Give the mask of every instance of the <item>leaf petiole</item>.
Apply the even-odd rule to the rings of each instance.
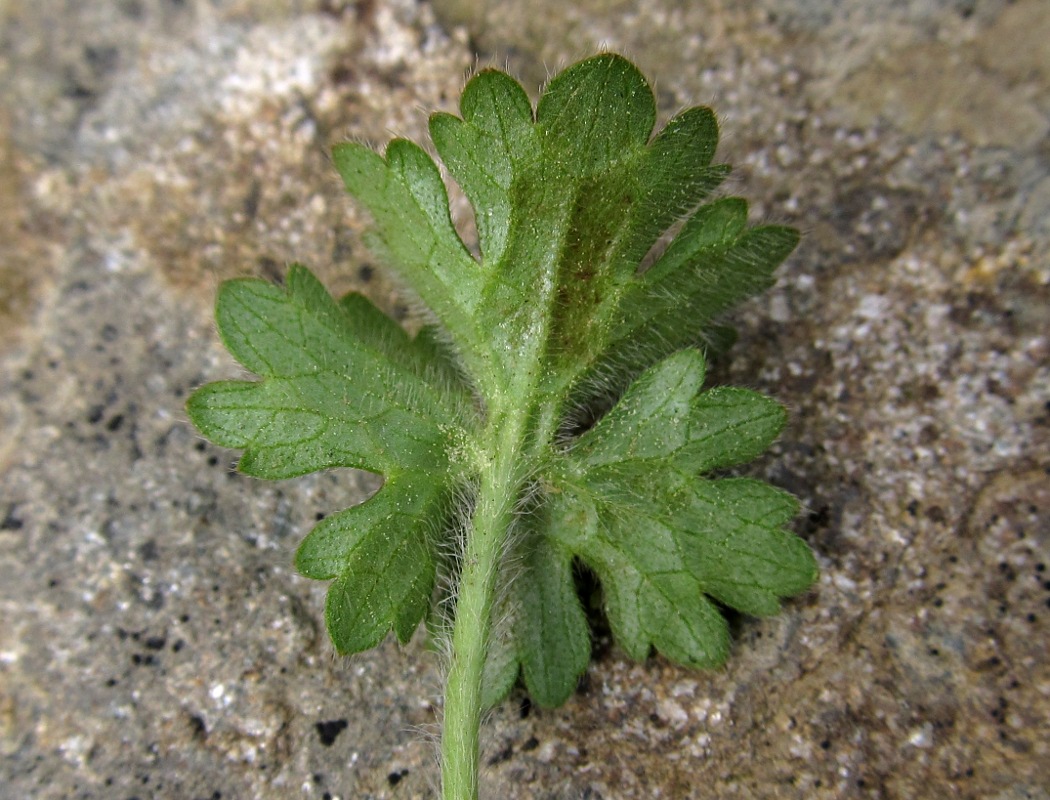
[[[513,419],[497,435],[497,446],[490,468],[482,472],[459,578],[452,639],[452,659],[446,687],[441,761],[442,765],[443,796],[447,799],[470,800],[477,798],[479,730],[482,713],[482,686],[490,634],[496,582],[501,555],[504,550],[514,511],[513,504],[521,480],[518,467],[522,436],[520,419]]]

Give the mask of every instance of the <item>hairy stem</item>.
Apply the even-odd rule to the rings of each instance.
[[[452,639],[452,660],[446,688],[444,726],[442,740],[442,768],[443,796],[445,800],[476,800],[478,792],[479,727],[483,710],[481,706],[482,678],[486,661],[497,572],[521,484],[520,465],[526,416],[519,412],[494,416],[489,426],[489,440],[496,446],[490,451],[492,460],[482,469],[477,501],[461,570]]]
[[[500,561],[529,467],[540,456],[536,444],[550,442],[557,426],[557,405],[543,400],[541,369],[551,328],[551,293],[557,284],[554,279],[536,282],[540,290],[529,307],[531,325],[521,325],[524,334],[511,352],[503,354],[507,384],[488,388],[486,429],[481,445],[478,494],[460,573],[452,638],[452,660],[445,691],[445,713],[442,740],[442,791],[444,800],[478,800],[479,731],[482,713],[481,696]],[[538,267],[542,274],[556,275],[558,268],[553,250]],[[564,206],[560,222],[551,229],[565,231],[568,205]]]

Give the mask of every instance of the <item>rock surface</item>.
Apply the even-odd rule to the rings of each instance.
[[[1050,751],[1050,157],[1050,6],[1041,0],[867,2],[606,0],[520,4],[493,0],[247,2],[243,0],[136,0],[77,4],[0,2],[0,785],[5,798],[436,798],[433,732],[439,719],[441,664],[420,639],[341,661],[333,656],[320,621],[324,587],[297,577],[290,567],[294,546],[319,516],[365,497],[375,482],[346,470],[271,485],[237,476],[228,453],[203,442],[188,425],[181,404],[193,386],[237,371],[215,338],[210,308],[217,280],[240,273],[277,277],[291,259],[312,265],[335,292],[361,287],[398,316],[407,305],[360,244],[361,216],[343,195],[326,153],[347,136],[381,145],[394,133],[424,140],[426,109],[452,109],[465,74],[476,63],[508,64],[530,82],[603,44],[631,55],[654,80],[664,116],[687,104],[710,103],[723,118],[721,157],[737,166],[734,190],[753,200],[753,216],[791,222],[807,233],[774,289],[734,315],[742,336],[716,377],[773,393],[793,409],[790,430],[756,470],[805,500],[798,529],[820,555],[822,582],[773,620],[735,620],[736,652],[721,673],[691,673],[657,657],[636,665],[602,637],[580,692],[561,710],[538,711],[517,695],[494,713],[485,730],[483,789],[489,798],[1048,798]]]

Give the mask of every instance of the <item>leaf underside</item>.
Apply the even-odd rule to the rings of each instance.
[[[537,370],[538,401],[520,412],[557,423],[537,427],[522,460],[524,510],[501,572],[486,678],[485,702],[496,703],[521,675],[533,700],[547,707],[565,702],[590,660],[590,637],[575,581],[580,564],[597,575],[613,636],[628,654],[641,660],[654,648],[678,663],[713,668],[726,659],[730,640],[719,604],[758,616],[776,613],[780,599],[804,591],[817,577],[809,547],[785,528],[798,511],[792,496],[754,479],[717,477],[718,470],[746,463],[765,450],[784,427],[785,411],[774,401],[746,389],[704,388],[705,360],[699,347],[724,342],[723,312],[772,284],[772,272],[797,244],[797,232],[781,226],[748,226],[746,202],[735,197],[706,201],[729,170],[712,162],[718,137],[716,118],[707,108],[688,108],[653,135],[656,113],[652,90],[634,66],[619,56],[603,53],[556,75],[534,108],[522,87],[501,71],[482,70],[464,88],[459,115],[434,114],[429,127],[436,151],[473,206],[480,252],[477,259],[456,234],[441,173],[426,151],[404,139],[390,142],[384,157],[359,144],[338,145],[332,155],[347,188],[373,217],[370,245],[437,320],[413,338],[359,294],[335,301],[305,268],[293,265],[283,288],[247,278],[223,284],[216,309],[220,334],[231,353],[257,380],[218,382],[199,389],[187,403],[192,422],[215,443],[244,451],[238,469],[261,478],[285,478],[332,467],[354,467],[382,475],[385,483],[372,499],[321,520],[299,548],[295,565],[308,577],[331,581],[325,616],[333,642],[342,654],[374,647],[391,631],[406,642],[440,594],[435,581],[463,523],[463,501],[486,465],[486,408],[513,406],[522,374]],[[582,434],[571,434],[585,407],[610,409]],[[647,269],[640,266],[668,230],[678,231]]]

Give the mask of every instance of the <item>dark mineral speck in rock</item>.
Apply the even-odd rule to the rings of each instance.
[[[334,720],[318,722],[315,726],[321,742],[324,746],[328,747],[332,745],[341,732],[347,728],[348,724],[344,718],[338,720]]]

